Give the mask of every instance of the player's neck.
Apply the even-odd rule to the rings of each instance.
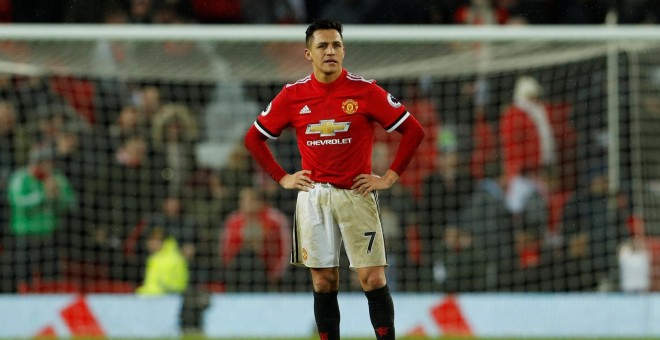
[[[320,70],[314,70],[314,75],[317,81],[321,83],[329,84],[336,80],[341,76],[342,72],[342,70],[341,70],[337,72],[330,73],[326,73]]]

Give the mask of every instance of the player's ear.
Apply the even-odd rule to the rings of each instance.
[[[306,59],[311,61],[312,59],[312,55],[310,50],[308,49],[306,49],[304,50],[305,56]]]

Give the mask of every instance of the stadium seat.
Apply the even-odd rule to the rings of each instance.
[[[83,288],[83,292],[89,294],[100,293],[123,294],[127,294],[134,293],[136,288],[133,283],[115,280],[93,280],[95,281],[85,282]]]
[[[220,282],[207,282],[200,285],[209,292],[212,293],[224,293],[226,290],[224,283]]]
[[[82,288],[78,282],[64,279],[54,280],[47,280],[35,279],[28,283],[21,283],[18,287],[18,292],[21,294],[44,294],[67,293],[78,293],[82,292]]]

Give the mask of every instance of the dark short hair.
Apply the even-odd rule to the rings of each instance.
[[[316,20],[308,26],[305,33],[306,35],[306,40],[305,40],[307,47],[309,44],[315,31],[320,30],[331,30],[329,29],[335,30],[339,33],[341,38],[343,39],[342,30],[343,32],[343,27],[341,23],[335,21],[327,20]]]

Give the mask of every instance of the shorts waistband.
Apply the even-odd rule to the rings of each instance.
[[[340,186],[327,182],[314,182],[314,185],[318,185],[322,187],[331,187],[339,189],[347,190],[351,190],[351,187],[347,188]]]

